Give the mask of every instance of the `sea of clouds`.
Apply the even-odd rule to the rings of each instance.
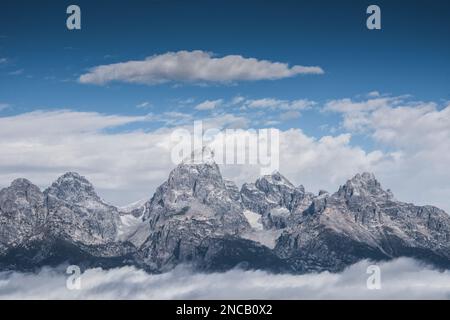
[[[302,275],[273,274],[262,271],[246,271],[237,269],[220,273],[203,273],[193,272],[189,267],[183,266],[164,274],[150,274],[132,267],[125,267],[108,270],[90,269],[81,274],[81,290],[69,290],[66,285],[68,277],[64,267],[54,268],[43,268],[37,273],[0,272],[0,299],[450,299],[450,271],[439,271],[414,260],[405,258],[378,264],[381,272],[381,289],[370,290],[367,286],[367,279],[371,276],[367,272],[368,266],[374,264],[368,261],[362,261],[337,274],[326,272]]]

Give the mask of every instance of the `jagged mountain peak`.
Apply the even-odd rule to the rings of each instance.
[[[263,181],[273,185],[283,185],[294,188],[294,185],[285,177],[278,171],[274,171],[271,175],[266,175],[262,177],[257,180],[256,184],[263,182]]]
[[[76,172],[67,172],[62,175],[56,180],[57,183],[61,183],[64,181],[79,181],[85,184],[93,185],[85,178],[85,177]]]
[[[193,151],[189,157],[185,158],[182,162],[182,164],[187,165],[197,165],[202,164],[215,165],[216,163],[214,158],[215,156],[215,152],[211,148],[207,146],[203,146],[201,149],[197,149]]]
[[[373,182],[378,183],[374,173],[368,172],[364,172],[362,173],[357,173],[354,177],[349,180],[352,181],[358,181],[369,182]]]
[[[28,201],[34,202],[44,197],[39,187],[34,184],[28,180],[23,178],[18,178],[11,183],[10,187],[0,190],[0,199],[5,195],[5,199],[11,196],[15,198],[22,198]]]
[[[225,185],[219,167],[214,160],[214,152],[208,147],[204,147],[191,153],[191,157],[185,159],[175,168],[170,173],[167,182],[170,189],[195,189],[196,186],[209,185],[214,185],[214,187],[219,187],[224,189]]]
[[[194,163],[194,153],[190,159],[186,159],[179,164],[171,171],[167,180],[157,188],[152,198],[141,207],[144,214],[144,220],[152,219],[157,220],[161,216],[170,216],[174,213],[180,213],[186,211],[192,202],[198,201],[203,202],[207,201],[208,196],[221,190],[229,194],[219,168],[214,162],[210,163]],[[204,147],[202,151],[208,151]]]
[[[75,172],[67,172],[58,178],[49,188],[44,191],[49,217],[47,224],[50,229],[55,233],[56,237],[62,237],[71,242],[80,243],[84,245],[103,245],[115,241],[118,235],[118,228],[120,221],[118,209],[104,202],[97,194],[93,186],[86,178]]]
[[[100,198],[97,194],[95,190],[93,185],[83,176],[75,172],[67,172],[58,178],[49,188],[45,190],[45,194],[54,196],[62,200],[75,203],[78,202],[82,202],[88,199],[97,200],[95,201],[101,202]]]
[[[214,162],[214,152],[208,147],[204,147],[201,149],[197,150],[192,153],[191,158],[186,159],[170,172],[168,179],[160,188],[166,188],[169,190],[178,190],[177,194],[193,195],[197,196],[202,194],[202,198],[211,191],[216,190],[226,190],[226,186],[218,165]]]
[[[27,202],[31,202],[34,203],[38,202],[43,198],[43,194],[39,187],[34,184],[28,180],[23,178],[19,178],[14,180],[11,184],[10,187],[0,190],[0,197],[6,199],[12,197],[16,199],[20,198]],[[2,206],[0,205],[0,211]],[[2,201],[0,198],[0,203]]]
[[[32,187],[39,188],[36,186],[30,181],[24,178],[19,178],[12,181],[11,186],[13,188],[20,188],[20,189]]]
[[[414,256],[450,268],[450,218],[444,211],[429,206],[421,207],[396,201],[389,190],[384,191],[374,175],[369,173],[357,174],[331,195],[323,191],[316,195],[295,187],[279,172],[259,178],[256,183],[244,184],[240,192],[235,184],[223,178],[217,165],[211,162],[192,165],[183,163],[174,169],[167,180],[157,190],[151,200],[134,210],[132,215],[120,213],[117,208],[106,204],[99,199],[89,181],[77,173],[69,172],[60,177],[43,193],[27,179],[16,179],[10,187],[0,190],[0,270],[4,261],[17,261],[9,259],[30,254],[32,266],[41,265],[54,254],[62,254],[56,261],[66,261],[71,254],[52,247],[55,243],[66,242],[77,252],[88,252],[90,261],[97,265],[106,257],[114,258],[113,267],[130,261],[151,270],[162,271],[184,262],[197,262],[208,267],[217,262],[219,267],[223,267],[223,261],[241,261],[243,252],[259,252],[262,246],[266,246],[255,261],[274,256],[291,270],[297,272],[328,270],[337,271],[362,259],[384,259],[402,256]],[[263,266],[271,270],[272,264],[268,263]],[[29,250],[25,254],[17,249]],[[34,253],[36,248],[40,250],[39,254]]]
[[[392,194],[389,189],[387,191],[383,189],[379,181],[378,181],[373,173],[365,172],[361,174],[359,173],[349,180],[344,185],[340,187],[337,193],[338,196],[342,196],[348,198],[356,196],[365,197],[375,197],[392,198]]]
[[[220,186],[225,187],[221,173],[219,168],[214,162],[208,163],[201,163],[197,164],[191,163],[187,163],[183,162],[174,169],[169,175],[168,183],[170,187],[176,188],[190,186],[188,187],[193,188],[198,185],[204,183],[212,184],[216,186]]]
[[[243,185],[241,191],[241,197],[244,207],[251,212],[259,213],[262,217],[261,219],[263,226],[267,229],[281,229],[286,227],[291,213],[304,211],[310,205],[313,195],[306,192],[303,186],[296,187],[278,171],[270,175],[266,175],[258,179],[253,183]]]
[[[212,159],[212,153],[206,148],[202,148],[201,155],[206,155],[201,162],[193,161],[184,161],[175,168],[170,174],[168,180],[158,187],[154,195],[144,208],[143,223],[147,225],[134,234],[131,241],[146,249],[153,248],[149,253],[153,263],[164,265],[169,264],[173,261],[182,260],[186,257],[190,259],[198,254],[197,247],[202,245],[203,241],[208,241],[213,238],[233,237],[251,228],[244,215],[240,200],[239,190],[233,183],[224,180],[218,166]],[[173,255],[167,253],[173,251]],[[151,230],[149,234],[147,230]]]
[[[3,250],[17,247],[26,241],[33,233],[36,227],[42,223],[46,215],[46,211],[44,205],[44,196],[38,187],[26,179],[17,179],[12,182],[10,186],[0,190],[0,270],[1,268],[1,255]]]

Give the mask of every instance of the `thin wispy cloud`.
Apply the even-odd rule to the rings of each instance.
[[[250,100],[246,100],[242,101],[243,106],[250,108],[265,109],[269,109],[292,110],[298,110],[296,111],[308,109],[317,104],[316,102],[305,99],[293,100],[291,101],[287,100],[283,100],[271,98],[264,98],[262,99]]]
[[[136,104],[136,107],[142,109],[146,108],[150,108],[152,106],[150,102],[146,101],[145,101],[141,103],[140,102],[137,106]]]
[[[379,97],[381,95],[380,92],[376,91],[372,91],[368,93],[367,96],[370,97]]]
[[[0,111],[7,109],[11,107],[10,104],[6,103],[1,103],[0,101]]]
[[[170,82],[183,83],[227,83],[239,81],[274,80],[309,74],[324,74],[323,69],[317,66],[307,66],[295,65],[291,67],[287,63],[275,62],[253,58],[247,58],[240,55],[230,55],[222,57],[218,57],[209,52],[198,50],[194,51],[180,51],[151,56],[143,60],[138,60],[99,66],[90,69],[88,73],[79,76],[79,82],[85,84],[104,85],[111,82],[123,82],[152,85]]]
[[[22,75],[24,73],[24,69],[17,69],[19,70],[12,71],[7,74],[14,76]]]
[[[280,116],[280,119],[284,121],[288,121],[290,120],[299,118],[301,115],[302,114],[298,111],[289,111],[284,113],[283,112]]]
[[[199,111],[206,110],[212,110],[219,106],[223,104],[223,100],[221,99],[217,99],[219,100],[207,100],[199,104],[194,108],[197,110],[201,110]]]

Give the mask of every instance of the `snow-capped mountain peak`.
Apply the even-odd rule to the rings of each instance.
[[[16,188],[21,188],[25,187],[25,188],[33,185],[29,180],[22,178],[17,178],[19,179],[15,179],[11,184],[11,187]]]
[[[270,175],[266,175],[261,178],[257,180],[256,184],[261,184],[265,182],[269,184],[280,186],[280,185],[285,186],[292,188],[294,188],[294,185],[278,171],[276,171]]]
[[[223,179],[218,166],[212,161],[204,163],[182,163],[174,169],[148,202],[137,204],[131,215],[101,201],[90,181],[76,173],[68,173],[60,177],[43,193],[30,182],[24,179],[15,180],[10,187],[0,190],[0,268],[13,268],[65,262],[88,263],[95,266],[132,264],[153,271],[164,271],[186,261],[200,268],[211,270],[225,270],[245,261],[253,268],[260,268],[276,271],[303,272],[327,270],[338,271],[362,259],[380,260],[403,256],[418,258],[450,270],[450,216],[443,211],[431,206],[417,206],[396,201],[389,190],[385,191],[372,173],[356,174],[333,194],[321,191],[318,196],[295,186],[279,173],[262,177],[254,183],[244,184],[240,191],[233,182]]]
[[[193,165],[200,164],[207,164],[211,165],[216,164],[214,157],[215,157],[215,153],[211,148],[207,146],[204,146],[200,149],[194,150],[189,157],[185,158],[182,163],[183,164],[189,164]]]
[[[101,202],[100,198],[97,194],[92,184],[84,177],[74,172],[68,172],[59,177],[45,192],[46,194],[54,196],[61,200],[72,202],[76,203],[83,202],[90,199],[96,201]]]
[[[392,193],[389,191],[385,191],[373,173],[366,172],[361,174],[357,174],[351,179],[347,181],[345,185],[341,186],[338,192],[338,195],[348,198],[355,197],[364,197],[379,198],[388,199],[392,198]]]

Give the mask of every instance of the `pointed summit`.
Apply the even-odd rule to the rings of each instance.
[[[276,185],[278,186],[283,185],[288,187],[295,188],[293,184],[279,172],[277,171],[276,171],[270,175],[266,175],[256,181],[256,184],[259,185],[267,183],[272,185]]]
[[[260,178],[254,183],[244,184],[241,190],[242,200],[244,207],[248,210],[261,214],[264,227],[271,229],[282,229],[287,225],[287,221],[289,214],[297,210],[302,211],[309,207],[311,200],[312,194],[306,193],[303,186],[296,187],[286,178],[277,171],[270,175],[266,175]]]
[[[30,205],[39,206],[39,203],[43,201],[43,194],[39,188],[27,179],[20,178],[15,180],[11,183],[10,187],[0,190],[0,213],[3,209],[8,210],[9,205],[3,206],[1,202],[6,199],[15,199],[14,201],[21,199],[19,202],[23,201],[23,203],[29,203]]]
[[[49,219],[48,224],[52,229],[57,230],[65,238],[75,242],[82,243],[86,245],[96,245],[105,244],[114,241],[118,234],[118,226],[120,222],[119,214],[117,208],[107,204],[97,195],[93,186],[86,178],[75,172],[68,172],[61,176],[47,189],[44,192],[49,213]],[[63,227],[60,226],[63,221]]]
[[[223,188],[225,187],[221,173],[219,168],[214,161],[214,154],[212,150],[206,147],[202,149],[192,153],[191,158],[186,159],[174,169],[171,172],[169,176],[168,183],[172,188],[187,188],[192,190],[203,187],[207,185]]]
[[[35,185],[26,179],[20,178],[15,180],[11,183],[10,187],[0,190],[0,213],[2,209],[8,211],[11,207],[11,205],[2,205],[2,200],[10,200],[13,202],[17,200],[19,205],[24,207],[26,202],[33,206],[39,206],[39,203],[43,201],[43,195],[40,189]]]
[[[76,172],[67,172],[58,178],[56,181],[57,184],[68,183],[80,183],[86,185],[92,186],[92,184],[83,176]]]
[[[278,264],[290,272],[330,271],[337,272],[363,259],[382,260],[405,256],[422,260],[450,270],[450,245],[449,241],[450,217],[443,210],[430,206],[417,206],[395,200],[389,190],[385,191],[372,173],[357,174],[331,195],[322,191],[318,195],[307,192],[301,187],[296,187],[278,172],[262,177],[255,183],[244,184],[240,192],[234,183],[224,180],[209,148],[203,148],[200,153],[203,161],[198,164],[182,163],[172,171],[167,181],[158,188],[152,199],[143,205],[137,203],[136,215],[123,214],[115,207],[101,201],[90,182],[78,173],[69,172],[60,177],[43,193],[27,179],[17,179],[8,187],[0,190],[0,269],[31,268],[66,262],[70,264],[120,267],[127,263],[159,272],[167,271],[181,263],[188,263],[203,270],[229,270],[244,261],[276,272]]]
[[[28,180],[23,178],[17,178],[19,179],[15,179],[11,184],[11,187],[16,188],[27,188],[31,186],[35,186]]]
[[[185,198],[195,197],[203,200],[208,196],[210,192],[216,192],[219,190],[227,190],[218,165],[214,161],[214,153],[210,148],[205,147],[192,153],[191,158],[186,159],[174,169],[170,172],[168,180],[157,189],[166,189],[166,192],[176,198],[180,197]]]
[[[144,219],[159,217],[169,218],[175,215],[189,215],[209,217],[220,217],[224,216],[228,219],[240,221],[245,219],[238,201],[239,193],[236,186],[233,188],[230,184],[225,182],[218,166],[214,161],[214,153],[209,147],[205,147],[193,153],[191,157],[185,160],[174,169],[171,172],[167,181],[162,184],[157,190],[147,207],[144,215]]]
[[[374,174],[369,172],[364,172],[361,174],[357,174],[351,179],[349,180],[355,181],[374,182],[378,183],[378,182]]]
[[[358,197],[372,197],[388,199],[392,198],[392,193],[383,189],[373,173],[365,172],[361,174],[357,173],[354,177],[347,181],[345,185],[341,186],[338,192],[338,196],[344,196],[345,198]]]
[[[75,172],[67,172],[56,180],[45,192],[46,195],[51,195],[61,200],[73,203],[78,203],[85,202],[88,200],[93,200],[98,202],[102,202],[100,198],[97,194],[92,184],[83,176]]]

